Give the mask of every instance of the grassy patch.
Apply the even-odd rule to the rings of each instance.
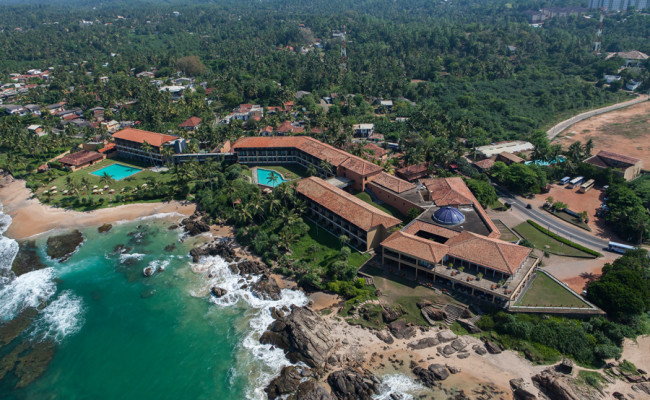
[[[602,390],[603,385],[606,381],[602,374],[596,371],[584,370],[580,370],[578,373],[578,381],[581,383],[586,384],[593,387],[598,390]]]
[[[638,374],[637,367],[631,362],[627,360],[623,360],[619,365],[618,369],[622,372],[633,374]]]
[[[454,321],[454,322],[450,327],[451,331],[455,333],[457,335],[470,335],[470,332],[465,329],[461,324],[456,321]]]
[[[395,218],[402,219],[404,216],[396,209],[389,205],[385,204],[378,204],[372,201],[371,197],[368,193],[364,192],[361,192],[354,194],[357,198],[395,217]]]
[[[499,334],[495,332],[490,332],[488,333],[483,333],[482,336],[500,344],[506,349],[515,350],[535,364],[545,364],[543,365],[553,364],[559,361],[562,357],[561,353],[554,349],[538,343],[519,339],[503,334]]]
[[[591,228],[581,219],[575,217],[564,211],[552,211],[547,208],[543,208],[547,211],[557,217],[571,224],[588,231],[591,231]]]
[[[554,254],[562,256],[568,256],[588,258],[595,258],[594,256],[588,253],[570,246],[552,237],[537,229],[526,221],[514,228],[517,233],[532,243],[536,248],[547,251]]]
[[[173,175],[170,171],[157,173],[146,169],[119,181],[103,182],[101,178],[91,173],[113,164],[118,163],[139,169],[144,167],[119,159],[108,159],[92,166],[73,172],[66,173],[43,185],[35,190],[36,196],[44,203],[61,207],[70,207],[81,211],[103,207],[114,206],[128,203],[158,201],[160,199],[134,200],[129,200],[128,195],[133,193],[136,189],[140,191],[145,190],[142,185],[153,179],[163,185],[168,185],[173,179]],[[74,205],[77,195],[63,195],[63,190],[71,190],[68,180],[76,181],[81,187],[79,191],[79,201],[87,202]],[[92,194],[93,187],[103,188],[106,184],[110,187],[101,194]],[[44,191],[49,191],[52,186],[56,186],[57,193],[53,195],[45,195]],[[109,194],[108,189],[113,189],[115,193]],[[94,205],[89,204],[92,198]]]
[[[507,227],[502,221],[498,220],[493,220],[493,221],[501,233],[500,239],[506,241],[511,242],[515,242],[519,240],[519,238],[509,229]]]
[[[586,303],[574,295],[565,288],[543,273],[538,273],[531,285],[521,299],[517,303],[518,306],[539,306],[572,307],[589,308]]]
[[[307,220],[306,221],[310,228],[308,234],[303,236],[296,242],[290,246],[293,253],[296,259],[304,259],[308,261],[310,265],[325,268],[332,262],[339,258],[342,246],[339,239],[324,229],[319,227],[311,221]],[[370,254],[363,254],[353,250],[348,260],[349,265],[358,268],[366,261],[370,258]],[[317,245],[318,249],[313,256],[309,255],[308,249],[313,245]]]

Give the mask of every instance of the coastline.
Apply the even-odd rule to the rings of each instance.
[[[160,203],[137,203],[83,212],[55,208],[41,203],[38,199],[32,197],[31,190],[26,187],[26,182],[8,175],[0,180],[0,201],[3,206],[3,212],[11,216],[13,222],[4,234],[8,237],[19,240],[24,239],[56,229],[68,229],[95,226],[123,221],[130,221],[159,214],[173,214],[185,216],[191,215],[197,209],[195,204],[175,201]]]

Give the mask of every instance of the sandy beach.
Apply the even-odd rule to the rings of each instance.
[[[78,228],[90,226],[97,226],[107,223],[114,223],[120,221],[130,221],[142,217],[146,217],[161,214],[191,215],[196,209],[195,204],[176,202],[131,204],[111,208],[107,208],[86,212],[80,212],[51,207],[40,203],[37,198],[32,198],[32,193],[25,185],[25,180],[17,180],[7,175],[0,182],[0,201],[3,206],[3,212],[12,217],[12,223],[4,235],[16,239],[23,239],[55,229]]]

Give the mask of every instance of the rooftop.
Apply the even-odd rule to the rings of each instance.
[[[163,134],[132,128],[126,128],[113,134],[113,138],[134,142],[141,143],[145,142],[155,147],[159,147],[168,142],[178,139],[177,136]]]
[[[449,254],[456,257],[509,274],[514,274],[521,265],[525,262],[532,250],[532,249],[496,239],[490,238],[467,231],[464,231],[459,235],[448,240],[445,244],[450,247]]]
[[[298,181],[297,188],[298,192],[360,228],[367,231],[380,225],[389,228],[401,224],[400,220],[361,200],[350,194],[327,183],[321,179],[316,177],[310,177]]]
[[[605,168],[606,167],[615,167],[632,166],[636,164],[641,161],[640,159],[602,150],[597,154],[585,160],[584,162],[597,166]],[[615,161],[617,165],[613,165]]]
[[[408,190],[414,189],[418,186],[382,171],[371,181],[374,183],[380,185],[398,194]]]
[[[381,243],[383,247],[413,256],[433,264],[440,263],[449,250],[448,246],[425,239],[402,231],[399,231],[394,233]]]
[[[179,125],[179,127],[184,128],[195,128],[201,124],[202,120],[201,118],[193,116],[188,119]]]
[[[95,161],[103,159],[103,155],[99,153],[94,151],[89,151],[84,150],[69,154],[59,159],[58,161],[66,165],[70,165],[74,167],[78,167],[85,164]]]

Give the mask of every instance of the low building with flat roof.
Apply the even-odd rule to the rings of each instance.
[[[514,153],[526,151],[534,150],[534,146],[532,143],[524,141],[502,141],[504,142],[499,142],[488,145],[482,146],[477,147],[476,150],[483,156],[487,158],[497,155],[503,152]]]

